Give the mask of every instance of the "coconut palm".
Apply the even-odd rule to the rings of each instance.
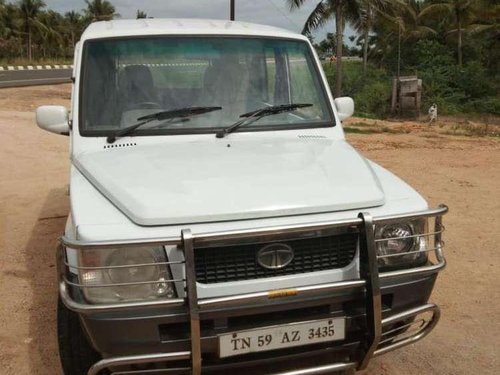
[[[302,32],[304,34],[309,34],[314,30],[325,25],[329,21],[334,18],[336,27],[336,62],[335,97],[341,96],[342,86],[342,68],[343,46],[343,36],[346,23],[358,24],[360,28],[366,30],[366,52],[367,54],[368,36],[371,25],[367,22],[367,18],[372,19],[374,9],[380,9],[388,0],[321,0],[308,17],[304,25]],[[292,10],[299,8],[307,1],[305,0],[286,0]],[[367,12],[371,15],[367,17]],[[369,6],[369,11],[366,10]]]
[[[103,21],[110,20],[114,18],[120,16],[115,12],[115,8],[108,0],[85,0],[87,7],[85,11],[88,17],[92,21]]]
[[[4,18],[7,11],[6,9],[5,0],[0,0],[0,20],[2,21],[0,24],[0,37],[3,33],[3,31],[5,27],[3,23]]]
[[[19,27],[19,14],[18,9],[15,5],[11,4],[5,4],[5,0],[0,0],[0,38],[5,38],[7,39],[16,36],[16,31]]]
[[[429,15],[445,13],[450,15],[454,18],[455,29],[449,30],[449,34],[457,34],[457,53],[458,65],[462,67],[462,56],[463,34],[468,31],[468,27],[471,26],[470,32],[474,28],[477,32],[480,25],[471,25],[475,17],[475,7],[477,3],[477,0],[445,0],[444,2],[428,4],[422,11],[422,15]]]
[[[423,12],[424,6],[422,2],[418,0],[406,0],[404,1],[395,3],[390,10],[381,15],[384,18],[388,19],[393,25],[393,29],[400,33],[402,40],[407,42],[429,37],[436,35],[437,31],[426,22],[425,12]]]
[[[72,11],[65,13],[64,18],[65,18],[65,22],[69,31],[70,35],[71,45],[73,47],[75,46],[76,40],[80,33],[82,29],[82,18],[81,14],[75,11]]]
[[[491,25],[490,30],[494,30],[498,34],[500,31],[500,3],[496,0],[480,0],[476,3],[475,10],[475,16],[476,20],[482,20],[487,25]]]
[[[45,6],[44,1],[40,0],[20,0],[18,3],[19,8],[22,16],[25,35],[27,36],[26,43],[28,55],[28,60],[31,61],[32,59],[32,32],[39,24],[36,19],[36,17]]]
[[[40,12],[37,17],[37,22],[38,26],[36,35],[35,36],[39,45],[40,45],[42,54],[44,58],[51,56],[57,58],[63,54],[64,48],[64,42],[63,33],[64,31],[63,16],[55,11],[51,10]]]
[[[353,26],[358,33],[362,35],[363,45],[362,51],[363,55],[363,72],[366,74],[368,57],[368,49],[370,40],[369,35],[373,28],[374,20],[378,13],[384,12],[386,7],[390,4],[390,0],[356,0],[355,3],[357,6],[357,16],[352,19]]]
[[[434,28],[435,23],[428,21],[422,11],[425,5],[418,0],[400,0],[395,1],[391,1],[391,6],[385,7],[383,12],[378,12],[373,27],[375,48],[372,53],[377,57],[379,62],[382,63],[386,57],[391,55],[394,49],[398,47],[398,77],[400,69],[400,45],[406,43],[412,43],[424,38],[434,37],[437,33]]]
[[[336,63],[336,77],[335,96],[337,97],[341,96],[342,80],[342,67],[343,45],[344,15],[345,7],[351,2],[346,0],[320,0],[314,9],[308,17],[301,32],[306,35],[309,34],[314,30],[325,25],[330,20],[335,17],[336,29],[336,54],[337,58]],[[307,0],[287,0],[291,10],[300,8]]]

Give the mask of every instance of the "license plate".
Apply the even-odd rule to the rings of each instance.
[[[334,318],[289,324],[224,334],[219,336],[219,355],[221,358],[250,353],[312,344],[338,340],[343,340],[345,337],[345,317]]]

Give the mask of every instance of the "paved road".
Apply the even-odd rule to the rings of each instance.
[[[71,81],[72,69],[45,69],[41,70],[19,70],[7,71],[9,70],[0,71],[0,88],[9,87],[16,87],[38,85],[42,85],[62,83],[67,83]]]

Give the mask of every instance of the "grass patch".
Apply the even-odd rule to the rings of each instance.
[[[348,127],[344,127],[343,129],[345,133],[356,134],[375,134],[380,133],[382,132],[372,128],[364,129],[363,129],[352,127],[346,126]]]
[[[367,127],[371,126],[371,125],[365,122],[364,122],[360,121],[362,122],[357,122],[349,124],[349,126],[362,127]]]
[[[485,137],[483,136],[500,137],[500,128],[498,125],[478,124],[454,124],[448,127],[444,127],[442,131],[440,131],[441,134],[462,136],[466,136]]]
[[[373,123],[367,123],[363,121],[359,121],[357,122],[351,123],[344,127],[344,131],[347,133],[360,134],[379,134],[383,133],[392,134],[406,134],[411,133],[411,129],[403,126],[398,126],[394,127],[382,125],[376,121]]]

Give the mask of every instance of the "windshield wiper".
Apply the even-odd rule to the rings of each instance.
[[[132,133],[138,128],[146,124],[156,120],[162,120],[178,118],[184,118],[200,114],[202,114],[223,109],[219,106],[213,106],[211,107],[189,107],[159,112],[137,118],[138,123],[128,127],[122,129],[107,137],[107,142],[111,143],[115,142],[118,137],[122,137],[128,135]]]
[[[217,138],[224,138],[228,134],[233,132],[243,125],[248,125],[264,117],[271,115],[293,111],[299,108],[309,107],[313,104],[303,103],[295,103],[291,104],[286,104],[266,107],[259,109],[240,115],[242,119],[231,125],[217,132],[216,135]]]

